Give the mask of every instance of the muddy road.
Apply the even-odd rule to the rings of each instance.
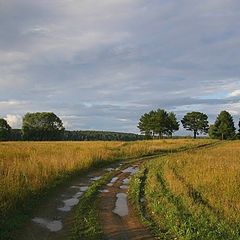
[[[69,239],[69,233],[72,226],[74,207],[78,204],[81,197],[87,190],[92,183],[99,180],[102,176],[108,172],[112,172],[113,173],[111,181],[105,185],[99,193],[99,197],[100,199],[98,208],[100,217],[100,224],[103,230],[104,239],[114,240],[127,239],[137,240],[144,239],[154,239],[150,233],[139,221],[135,215],[132,207],[128,200],[127,194],[128,184],[131,176],[132,176],[137,172],[141,161],[130,164],[128,163],[118,163],[105,168],[90,172],[86,176],[82,176],[74,180],[67,186],[63,187],[57,191],[56,195],[51,197],[43,204],[36,209],[31,220],[30,220],[14,235],[14,239],[19,240],[56,240]]]
[[[102,225],[104,235],[104,239],[109,240],[125,240],[129,239],[136,240],[141,240],[154,239],[149,230],[140,223],[138,218],[135,215],[132,207],[128,200],[127,194],[128,184],[132,175],[134,175],[138,170],[139,164],[136,164],[123,169],[120,173],[116,175],[103,191],[100,196],[100,202],[99,206],[100,214],[100,221]]]

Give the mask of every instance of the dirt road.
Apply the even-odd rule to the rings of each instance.
[[[131,240],[150,239],[154,239],[148,230],[140,224],[138,219],[134,214],[132,207],[128,201],[127,196],[127,191],[129,179],[133,174],[137,172],[139,163],[125,166],[121,164],[109,166],[108,168],[97,170],[78,178],[69,184],[69,186],[63,187],[57,191],[56,195],[50,198],[35,211],[32,219],[28,221],[22,229],[15,234],[14,239],[19,240],[55,240],[68,239],[70,230],[72,225],[72,220],[71,216],[74,211],[74,207],[78,204],[79,200],[84,193],[93,182],[99,180],[106,172],[110,171],[114,172],[112,180],[104,187],[99,196],[101,200],[99,205],[100,215],[100,223],[102,227],[105,239],[126,239]]]
[[[143,226],[135,215],[132,207],[128,200],[127,193],[128,184],[130,177],[136,173],[138,169],[138,164],[135,164],[124,169],[117,175],[116,175],[104,190],[100,196],[101,200],[99,205],[100,215],[100,222],[101,222],[104,234],[104,238],[108,240],[141,240],[154,239],[154,238],[146,227]]]

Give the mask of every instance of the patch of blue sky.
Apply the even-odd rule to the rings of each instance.
[[[223,99],[229,97],[229,92],[223,91],[219,92],[214,92],[210,94],[207,94],[195,97],[198,99]]]

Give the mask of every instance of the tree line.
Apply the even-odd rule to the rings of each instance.
[[[125,133],[102,131],[66,131],[60,118],[55,114],[51,112],[45,112],[27,113],[23,118],[22,129],[12,129],[4,118],[0,118],[0,141],[21,140],[43,141],[64,140],[78,141],[101,140],[131,141],[138,140],[155,138],[172,137],[173,133],[179,130],[180,124],[174,112],[168,112],[163,109],[156,109],[144,114],[140,118],[138,128],[143,135],[134,134],[132,133]],[[211,125],[209,125],[207,114],[199,112],[190,112],[185,114],[181,121],[182,125],[185,129],[193,132],[193,137],[195,138],[200,134],[208,134],[210,138],[219,139],[240,139],[240,120],[238,126],[239,128],[237,134],[234,124],[234,120],[230,113],[226,111],[222,111],[217,117],[215,123]]]
[[[0,141],[19,141],[23,140],[40,141],[53,141],[57,140],[76,141],[104,140],[109,141],[127,141],[142,140],[143,136],[137,134],[129,133],[124,133],[104,131],[66,131],[64,127],[61,119],[55,114],[51,112],[38,112],[34,113],[27,113],[23,118],[22,129],[12,129],[4,118],[0,119]]]
[[[229,112],[223,111],[218,115],[214,124],[209,125],[208,118],[207,114],[201,112],[197,112],[193,111],[185,114],[181,121],[182,125],[185,129],[193,132],[193,137],[195,138],[201,134],[208,134],[210,138],[223,140],[228,139],[240,139],[240,120],[238,124],[239,128],[237,134],[233,118]],[[164,136],[171,137],[173,133],[179,130],[180,124],[173,112],[168,112],[163,109],[158,109],[155,111],[153,110],[147,113],[143,114],[140,118],[138,125],[139,131],[147,137],[145,138],[161,138]]]
[[[141,135],[130,133],[115,132],[105,131],[65,131],[64,138],[64,140],[71,141],[91,141],[95,140],[110,141],[128,141],[143,140],[145,137]]]

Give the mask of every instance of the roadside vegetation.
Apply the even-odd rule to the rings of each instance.
[[[106,173],[102,178],[94,183],[87,191],[80,200],[80,201],[76,208],[74,212],[74,216],[72,219],[72,225],[69,239],[74,240],[84,239],[93,240],[99,240],[103,239],[103,234],[101,226],[99,222],[99,212],[97,208],[97,203],[98,205],[99,198],[97,197],[102,186],[106,185],[111,178],[114,173]]]
[[[240,141],[234,141],[232,142],[226,142],[215,146],[182,152],[155,159],[144,164],[138,174],[132,179],[129,192],[131,198],[143,220],[154,232],[158,236],[162,239],[194,239],[211,240],[240,239],[240,207],[239,203],[240,195],[239,191],[240,179]]]
[[[0,197],[1,233],[9,231],[24,220],[29,214],[29,212],[36,204],[39,200],[44,198],[47,193],[56,186],[66,181],[76,174],[80,174],[90,170],[90,168],[102,166],[115,161],[131,158],[160,154],[164,152],[171,152],[177,149],[200,145],[209,143],[212,140],[201,140],[193,141],[189,139],[169,140],[142,141],[136,142],[40,142],[4,142],[0,143],[0,171],[1,175],[0,184]]]

